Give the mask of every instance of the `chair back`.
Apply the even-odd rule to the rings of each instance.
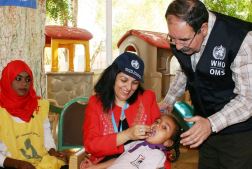
[[[61,113],[60,116],[58,128],[58,150],[60,151],[68,149],[81,148],[83,148],[82,133],[82,127],[84,118],[84,114],[88,99],[87,97],[83,97],[81,98],[77,98],[73,99],[65,104]]]

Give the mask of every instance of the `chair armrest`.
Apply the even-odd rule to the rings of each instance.
[[[69,169],[79,169],[81,161],[83,161],[87,155],[85,152],[85,149],[83,148],[81,149],[73,154],[73,155],[70,156],[69,161]]]

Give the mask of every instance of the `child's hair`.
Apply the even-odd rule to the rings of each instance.
[[[176,125],[175,131],[174,132],[171,138],[173,141],[173,145],[171,147],[167,147],[168,152],[167,157],[167,158],[170,162],[174,162],[179,158],[180,154],[179,146],[180,144],[180,135],[182,132],[182,130],[178,122],[175,117],[171,114],[170,113],[168,114],[167,115],[172,118]]]

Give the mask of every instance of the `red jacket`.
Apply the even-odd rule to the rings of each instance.
[[[121,154],[124,150],[123,145],[119,146],[116,146],[116,132],[115,134],[111,120],[111,113],[104,113],[102,109],[102,104],[96,96],[91,96],[85,111],[85,117],[83,127],[83,139],[85,150],[93,155],[91,156],[99,157],[103,157],[108,155]],[[125,112],[126,118],[130,128],[132,126],[135,124],[142,124],[151,125],[156,119],[160,117],[160,112],[156,100],[155,93],[149,90],[145,90],[143,94],[138,96],[137,100],[126,109]],[[121,107],[115,106],[113,109],[114,114],[117,125],[119,124],[119,119],[121,112]]]

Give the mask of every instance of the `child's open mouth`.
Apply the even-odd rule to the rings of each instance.
[[[156,134],[156,130],[154,129],[150,129],[152,130],[148,133],[148,137],[152,137]]]

